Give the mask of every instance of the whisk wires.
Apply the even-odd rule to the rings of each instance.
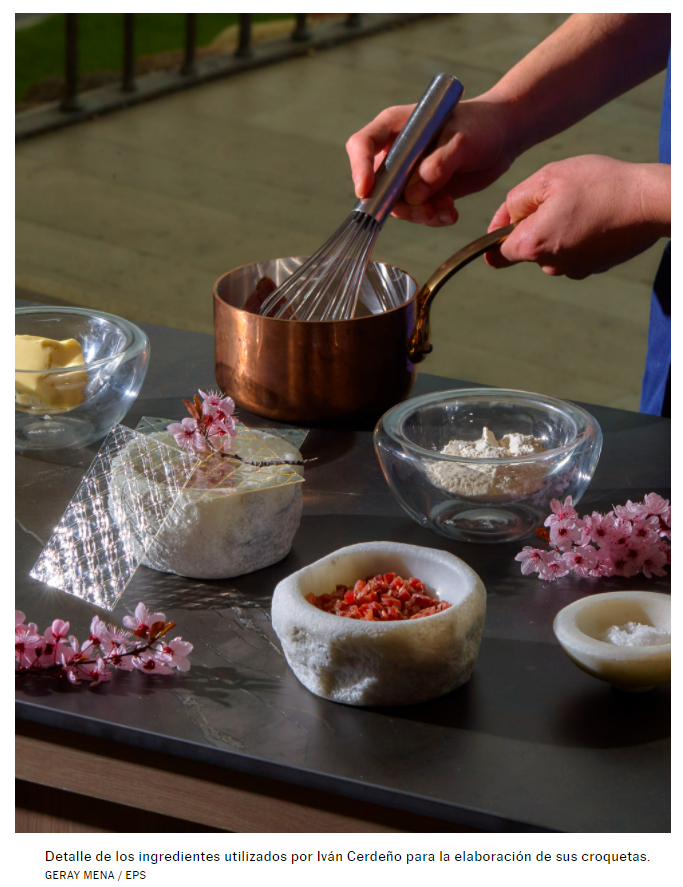
[[[372,252],[382,224],[366,213],[354,211],[324,245],[306,261],[264,301],[259,314],[276,318],[295,318],[300,321],[315,320],[344,320],[352,318],[356,310],[361,287]],[[382,310],[388,310],[392,305],[386,293],[378,293]]]

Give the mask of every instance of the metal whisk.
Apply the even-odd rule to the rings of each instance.
[[[349,320],[354,316],[363,280],[378,235],[420,158],[440,131],[447,118],[463,94],[463,85],[452,75],[442,73],[436,75],[394,143],[376,174],[376,181],[372,196],[360,199],[342,225],[316,253],[308,259],[264,301],[259,311],[260,315],[303,321]],[[382,311],[387,311],[399,303],[399,296],[389,287],[378,287],[377,294]]]

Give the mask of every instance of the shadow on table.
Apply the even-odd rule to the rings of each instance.
[[[258,602],[253,601],[233,584],[236,580],[198,580],[160,572],[146,567],[140,566],[117,607],[133,609],[138,601],[143,601],[149,610],[198,610],[223,609],[232,606],[261,606]]]
[[[231,698],[236,693],[242,691],[253,693],[276,690],[282,684],[279,678],[254,673],[254,671],[233,666],[218,666],[210,667],[193,664],[190,670],[182,675],[182,683],[178,689],[182,690],[183,697],[192,696],[207,699],[224,706],[231,704]]]
[[[56,695],[61,697],[80,696],[84,694],[94,694],[98,696],[123,697],[132,696],[138,699],[148,696],[158,688],[164,676],[153,676],[141,675],[137,672],[113,671],[111,681],[97,685],[91,685],[86,679],[79,685],[73,685],[65,678],[53,676],[27,676],[15,679],[16,686],[28,700]],[[177,679],[174,674],[171,680]]]
[[[453,693],[434,701],[408,707],[374,710],[396,718],[546,745],[591,748],[617,748],[641,745],[670,737],[670,684],[642,694],[630,694],[618,691],[584,674],[570,663],[560,648],[549,644],[486,637],[482,642],[479,658],[470,682]]]
[[[129,697],[139,699],[159,690],[168,690],[181,693],[184,699],[194,697],[206,699],[228,707],[234,694],[244,691],[253,693],[273,690],[279,687],[281,682],[279,678],[257,673],[253,669],[242,668],[238,665],[209,667],[192,663],[190,671],[183,673],[175,672],[171,675],[151,675],[116,670],[112,672],[111,680],[96,686],[90,686],[86,680],[76,687],[63,678],[27,676],[16,681],[27,699],[48,697],[54,695],[65,697],[86,693],[106,697]]]

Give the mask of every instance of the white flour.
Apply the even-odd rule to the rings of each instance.
[[[499,466],[489,463],[480,465],[443,462],[427,464],[427,474],[433,483],[451,493],[466,496],[505,496],[514,498],[535,492],[541,487],[548,468],[544,462],[533,462]],[[540,438],[519,433],[508,433],[498,440],[488,428],[484,427],[481,438],[476,441],[451,440],[440,452],[445,455],[458,456],[471,459],[506,459],[546,452],[544,442]]]

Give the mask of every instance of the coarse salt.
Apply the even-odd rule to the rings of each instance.
[[[548,469],[544,461],[506,465],[439,462],[429,463],[425,469],[432,483],[452,493],[467,496],[501,496],[518,497],[535,492],[541,488]],[[543,440],[534,436],[513,432],[504,435],[498,440],[488,428],[484,426],[481,438],[475,441],[453,439],[440,450],[441,454],[471,459],[502,460],[542,453],[547,451]]]
[[[620,626],[614,624],[605,632],[604,640],[617,646],[623,646],[640,647],[669,644],[671,640],[671,632],[664,629],[659,629],[653,626],[632,621]]]

